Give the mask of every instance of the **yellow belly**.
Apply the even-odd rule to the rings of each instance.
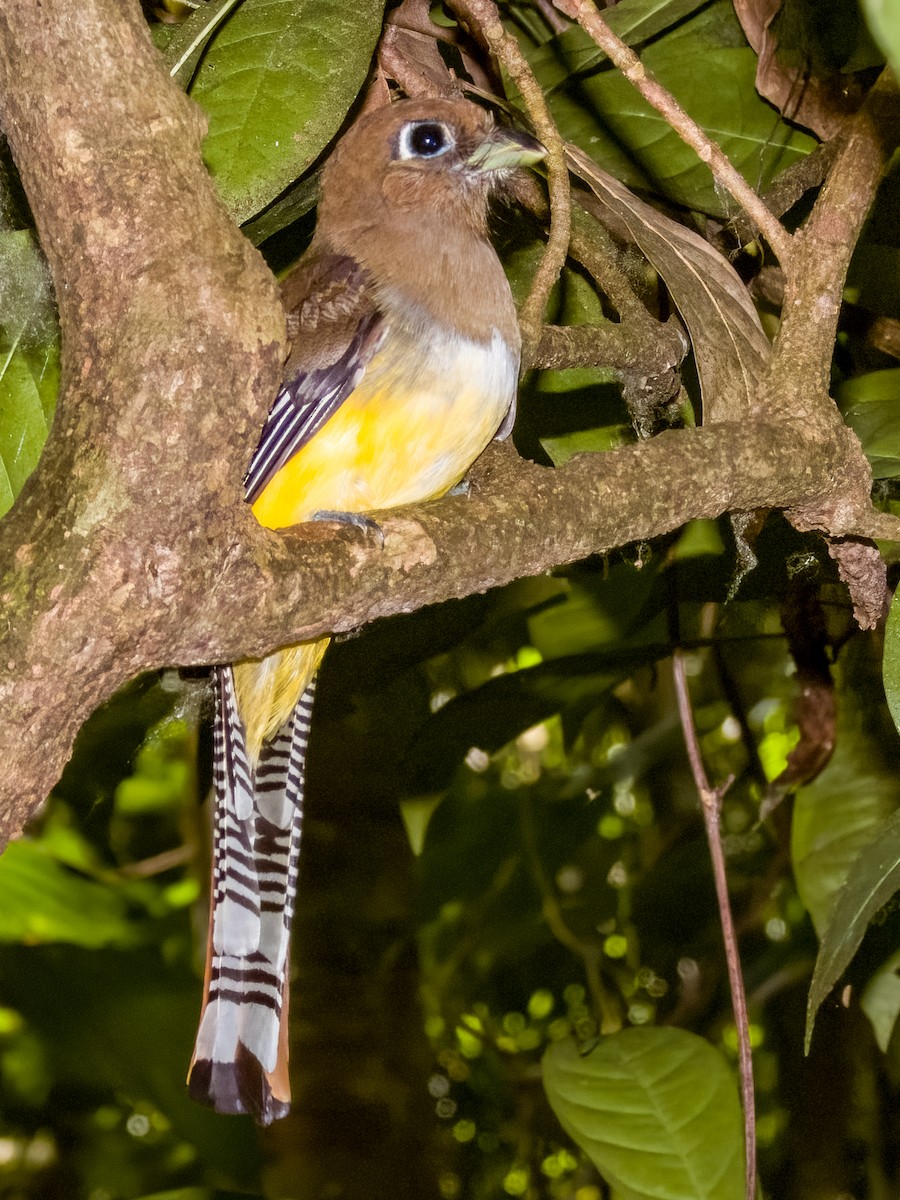
[[[447,353],[431,353],[424,361],[402,345],[399,354],[390,342],[371,362],[359,385],[318,433],[273,478],[253,505],[255,517],[268,528],[283,528],[309,519],[318,511],[366,512],[437,498],[458,483],[498,429],[514,396],[516,363],[498,335],[487,346],[447,339]],[[238,704],[247,732],[248,751],[254,761],[263,740],[272,737],[289,717],[300,695],[312,680],[328,642],[324,640],[282,650],[264,659],[237,664],[235,671]]]
[[[308,520],[319,510],[366,512],[426,500],[442,495],[458,482],[495,434],[512,399],[508,388],[487,392],[485,386],[498,382],[493,378],[486,381],[461,369],[470,364],[449,362],[417,371],[380,354],[370,365],[357,388],[313,439],[276,474],[252,507],[261,524],[275,529]]]

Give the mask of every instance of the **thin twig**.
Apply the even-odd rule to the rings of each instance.
[[[161,874],[176,867],[184,865],[192,861],[196,854],[195,847],[188,845],[179,845],[154,856],[136,862],[123,865],[119,869],[119,874],[124,877],[137,879],[148,878]]]
[[[731,777],[717,789],[710,788],[702,758],[691,706],[683,655],[677,648],[673,657],[673,674],[680,718],[691,770],[700,798],[709,846],[726,955],[734,1018],[737,1031],[745,1139],[745,1200],[754,1200],[756,1192],[756,1139],[753,1072],[747,1005],[729,896],[720,827],[722,801],[731,783]]]
[[[543,317],[549,295],[564,265],[568,250],[571,226],[571,205],[568,173],[563,142],[548,109],[541,87],[513,36],[503,26],[496,4],[491,0],[451,0],[451,7],[481,36],[491,52],[507,71],[521,94],[535,131],[547,150],[546,159],[550,205],[550,224],[547,245],[519,315],[523,339],[522,364],[528,367],[540,339]]]
[[[792,256],[792,237],[718,146],[687,113],[670,93],[650,76],[639,58],[608,26],[592,0],[556,0],[556,6],[567,16],[577,21],[650,105],[659,112],[670,126],[709,168],[716,181],[727,190],[748,215],[771,246],[785,270],[789,270]]]
[[[761,196],[762,201],[773,215],[780,218],[787,212],[808,192],[821,186],[828,174],[838,154],[840,142],[836,139],[818,145],[811,153],[796,161],[780,172]],[[730,221],[727,227],[731,234],[742,244],[755,236],[755,226],[746,214],[741,214]]]

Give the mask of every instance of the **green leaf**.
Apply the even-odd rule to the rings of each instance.
[[[157,814],[184,806],[193,789],[193,783],[190,760],[195,750],[193,742],[188,738],[184,721],[176,716],[166,718],[149,731],[146,739],[137,756],[132,774],[121,781],[115,790],[115,809],[117,815],[132,818]]]
[[[633,649],[625,648],[602,654],[581,654],[576,658],[556,660],[493,678],[471,691],[455,697],[428,718],[411,741],[405,754],[405,768],[412,796],[435,791],[448,782],[473,745],[489,754],[496,752],[524,730],[560,712],[582,713],[592,708],[639,666],[657,659],[663,652],[657,647]]]
[[[241,0],[208,0],[177,28],[163,26],[165,46],[160,46],[172,77],[181,87],[187,88],[203,51],[221,23]]]
[[[581,430],[555,437],[545,437],[540,440],[554,466],[560,467],[576,455],[585,452],[604,452],[627,444],[633,440],[633,433],[630,425],[616,424],[588,430]]]
[[[26,479],[38,461],[49,427],[39,388],[41,376],[35,373],[31,361],[16,348],[7,351],[0,365],[0,517],[10,508]],[[55,370],[56,364],[48,362],[46,374]]]
[[[694,519],[685,526],[671,553],[674,561],[686,562],[709,556],[719,556],[725,553],[721,530],[717,521],[706,519]]]
[[[622,0],[604,12],[604,19],[612,31],[630,47],[635,47],[664,32],[707,4],[709,0]],[[607,56],[596,44],[593,38],[578,26],[573,25],[559,37],[540,39],[540,45],[548,47],[547,53],[534,52],[533,64],[540,72],[552,71],[557,59],[560,47],[564,46],[573,63],[577,61],[577,72],[586,72],[606,61]]]
[[[860,1006],[871,1023],[876,1041],[883,1053],[887,1053],[893,1032],[900,1014],[900,977],[897,972],[900,967],[900,950],[888,959],[868,982],[860,997]]]
[[[126,897],[116,889],[99,884],[70,869],[46,852],[42,845],[29,840],[20,840],[9,845],[0,860],[0,894],[4,898],[0,910],[0,941],[30,944],[65,942],[91,948],[107,946],[124,947],[136,944],[140,939],[137,927],[131,918]]]
[[[900,367],[867,373],[843,383],[838,390],[837,399],[845,420],[859,438],[876,478],[900,478]]]
[[[213,37],[193,82],[191,94],[209,117],[209,131],[203,151],[222,198],[239,222],[255,215],[304,172],[338,131],[365,78],[380,30],[383,8],[382,0],[365,0],[350,6],[336,0],[245,0]]]
[[[610,565],[603,580],[584,575],[567,580],[566,590],[528,616],[529,639],[545,660],[556,660],[604,651],[612,654],[611,662],[624,653],[646,655],[644,662],[655,662],[671,653],[670,632],[665,614],[667,599],[672,594],[663,587],[660,603],[652,602],[653,593],[661,588],[662,559],[653,557],[646,563],[621,561]],[[633,640],[636,645],[626,649]]]
[[[315,207],[318,197],[320,171],[313,171],[288,189],[282,196],[259,215],[243,225],[242,230],[246,237],[255,245],[259,246],[266,240],[301,218]]]
[[[621,0],[617,5],[604,14],[608,24],[629,46],[634,46],[660,34],[693,13],[705,4],[708,0]],[[594,50],[602,57],[595,45]]]
[[[870,29],[878,44],[885,54],[895,73],[900,72],[900,0],[862,0],[862,7]]]
[[[883,657],[883,684],[889,710],[899,732],[900,730],[900,589],[894,595],[886,624]]]
[[[604,19],[613,32],[630,47],[635,47],[666,31],[707,4],[710,0],[620,0],[617,4],[604,10]],[[586,71],[604,62],[607,56],[584,30],[573,25],[563,36],[568,49],[573,55],[580,51],[579,70]],[[557,39],[538,35],[538,25],[529,24],[530,35],[543,46],[557,43]],[[555,57],[555,48],[551,47],[551,58],[536,56],[535,61],[544,67]]]
[[[442,794],[413,797],[400,801],[400,810],[411,851],[418,859],[422,854],[428,827],[432,817],[444,798]]]
[[[878,742],[858,723],[865,719],[865,713],[848,712],[854,696],[847,692],[839,720],[836,750],[826,769],[809,785],[800,789],[795,799],[791,850],[797,889],[820,937],[824,936],[833,905],[860,853],[870,842],[876,827],[896,809],[900,800],[900,782],[894,770],[880,763]]]
[[[202,1187],[188,1187],[162,1192],[157,1192],[147,1196],[140,1197],[139,1200],[225,1200],[229,1197],[234,1197],[238,1194],[215,1191]]]
[[[808,998],[805,1043],[808,1052],[816,1013],[822,1002],[840,977],[859,947],[872,918],[900,887],[900,812],[896,812],[878,828],[872,839],[857,856],[850,869],[843,887],[835,897],[822,938]]]
[[[723,217],[733,211],[732,202],[717,190],[708,169],[620,73],[608,67],[585,73],[584,65],[597,55],[588,53],[583,33],[570,29],[529,55],[563,136],[581,147],[596,163],[630,187],[649,187],[686,206]],[[764,191],[774,176],[815,148],[815,140],[777,117],[755,90],[756,55],[746,44],[729,0],[720,0],[642,50],[641,58],[648,71],[673,94],[754,186]]]
[[[59,374],[59,346],[55,310],[45,264],[30,231],[0,231],[0,517],[8,510],[38,460],[54,413]]]
[[[543,1083],[549,1101],[563,1128],[589,1157],[621,1200],[672,1200],[683,1197],[692,1200],[741,1200],[744,1194],[741,1113],[733,1077],[724,1057],[704,1040],[679,1028],[630,1028],[605,1038],[589,1054],[582,1056],[571,1039],[551,1045],[543,1057]]]

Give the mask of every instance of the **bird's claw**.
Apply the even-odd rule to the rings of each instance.
[[[385,539],[382,527],[373,519],[361,513],[327,510],[319,510],[312,515],[312,521],[321,521],[334,522],[340,524],[350,525],[368,534],[374,535],[377,539],[381,548],[383,548]]]

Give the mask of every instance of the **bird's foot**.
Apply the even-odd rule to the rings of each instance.
[[[383,549],[384,543],[384,533],[382,528],[375,520],[361,513],[327,510],[319,510],[312,515],[312,521],[334,522],[340,524],[350,525],[368,534],[374,535]]]

